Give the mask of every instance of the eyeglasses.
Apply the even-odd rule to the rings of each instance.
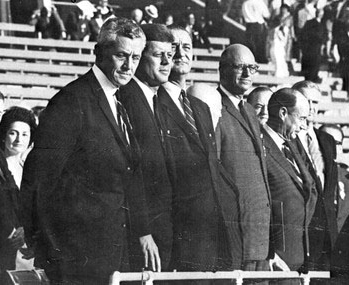
[[[251,74],[255,74],[259,68],[259,65],[255,64],[234,64],[230,65],[234,70],[240,73],[241,73],[247,69],[248,69]]]

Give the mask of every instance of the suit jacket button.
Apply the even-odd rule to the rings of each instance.
[[[210,132],[209,135],[210,139],[212,136],[212,134]]]
[[[120,227],[126,228],[126,224],[124,223],[120,225],[122,226]]]
[[[131,167],[127,167],[127,170],[130,171],[131,169]]]

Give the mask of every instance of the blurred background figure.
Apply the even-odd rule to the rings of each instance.
[[[310,80],[317,83],[321,83],[321,79],[318,74],[320,69],[322,53],[322,45],[325,44],[326,38],[326,31],[324,26],[322,20],[324,13],[323,9],[317,9],[315,18],[306,22],[301,32],[300,39],[300,43],[302,54],[302,74],[306,80]]]
[[[131,11],[131,15],[130,15],[132,20],[136,23],[139,24],[142,22],[143,17],[143,13],[141,9],[137,8]]]
[[[12,107],[5,112],[0,123],[0,145],[1,149],[4,153],[7,163],[8,169],[12,175],[14,184],[11,185],[11,189],[6,189],[13,192],[6,194],[11,196],[11,204],[10,206],[15,216],[13,218],[13,228],[12,232],[8,237],[7,246],[7,258],[11,259],[7,261],[8,267],[10,264],[15,265],[15,270],[29,270],[34,269],[33,265],[34,259],[27,260],[22,258],[23,254],[19,251],[22,247],[26,248],[24,241],[24,231],[19,222],[19,209],[18,196],[22,178],[24,161],[31,148],[34,133],[37,126],[34,115],[31,111],[20,107]]]
[[[94,42],[98,41],[97,40],[98,35],[103,24],[103,21],[101,12],[98,8],[94,13],[94,15],[88,24],[89,26],[90,34],[89,41]]]
[[[66,37],[64,24],[58,13],[56,8],[53,5],[50,9],[45,6],[41,8],[39,17],[32,23],[36,22],[35,27],[35,31],[38,38],[42,38],[45,39],[49,38],[58,39],[62,39]]]
[[[108,0],[100,0],[99,2],[99,6],[98,4],[97,9],[100,9],[102,16],[103,20],[105,20],[110,17],[114,15],[114,13],[112,7],[109,6]]]
[[[282,4],[280,9],[280,13],[274,17],[274,18],[271,22],[269,34],[270,54],[271,60],[275,67],[275,71],[274,75],[278,77],[287,77],[289,74],[288,66],[288,62],[291,62],[292,54],[292,43],[294,38],[293,19],[288,5]]]
[[[267,122],[269,117],[268,114],[268,102],[273,92],[270,88],[266,87],[257,87],[249,94],[247,98],[247,102],[252,105],[255,110],[256,114],[261,125],[263,125]]]
[[[149,5],[144,8],[145,12],[143,22],[142,20],[141,24],[151,24],[155,21],[154,20],[158,18],[158,9],[153,5]]]
[[[5,108],[5,96],[0,90],[0,122],[1,120],[1,119],[3,115]]]
[[[196,48],[207,48],[210,53],[213,49],[207,34],[206,26],[204,21],[199,22],[201,23],[196,23],[196,20],[195,15],[192,11],[188,11],[190,12],[187,12],[184,18],[183,26],[192,37],[193,47]]]
[[[268,63],[266,52],[266,45],[267,31],[266,24],[265,20],[270,18],[270,13],[264,1],[258,0],[245,0],[242,6],[242,12],[243,18],[246,24],[246,34],[245,32],[246,40],[246,46],[251,50],[255,57],[257,63]]]
[[[169,26],[174,24],[174,18],[172,14],[171,13],[167,13],[164,18],[164,21],[163,21],[166,26]]]
[[[40,105],[36,106],[31,109],[35,117],[37,125],[39,124],[39,120],[41,113],[44,111],[45,107],[43,106],[38,106]]]
[[[217,126],[219,119],[221,116],[222,103],[220,94],[216,89],[209,85],[204,83],[196,83],[188,88],[187,91],[188,94],[197,98],[201,100],[207,104],[209,106],[212,118],[212,120],[214,128]]]
[[[89,22],[84,15],[83,11],[79,9],[78,10],[72,11],[68,16],[66,23],[67,37],[69,40],[84,41],[88,41],[90,36]]]

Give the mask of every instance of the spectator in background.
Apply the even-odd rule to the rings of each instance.
[[[256,59],[256,62],[261,63],[268,63],[266,49],[266,45],[267,31],[266,24],[265,20],[270,18],[270,13],[264,1],[258,0],[245,0],[242,6],[242,13],[244,20],[246,24],[246,46],[250,48]]]
[[[114,13],[112,7],[109,6],[108,0],[100,0],[98,5],[97,8],[98,9],[101,11],[102,17],[104,21],[110,17],[114,15]]]
[[[78,41],[88,41],[90,36],[89,22],[85,17],[83,13],[80,9],[73,11],[68,15],[66,23],[67,37],[69,40]]]
[[[315,183],[318,196],[314,214],[309,226],[309,241],[310,245],[309,270],[322,271],[328,271],[331,267],[331,255],[337,238],[338,232],[336,220],[336,214],[334,202],[337,183],[337,172],[335,160],[336,158],[336,144],[333,138],[329,135],[315,128],[314,125],[317,115],[318,105],[321,99],[321,93],[318,85],[313,82],[304,80],[295,84],[292,88],[302,93],[308,101],[309,105],[309,115],[306,121],[306,127],[297,134],[296,144],[301,155]]]
[[[53,5],[51,9],[49,9],[44,6],[45,7],[42,7],[40,11],[40,15],[36,22],[35,27],[35,31],[37,35],[38,38],[42,38],[45,39],[49,38],[58,39],[62,39],[66,37],[64,24],[58,13],[56,8]]]
[[[145,12],[143,22],[142,20],[141,24],[151,24],[155,21],[154,20],[158,18],[158,9],[153,5],[149,5],[144,8]]]
[[[166,26],[170,26],[174,24],[174,18],[172,14],[171,13],[167,13],[164,18],[164,23]]]
[[[39,123],[39,118],[41,114],[44,111],[45,107],[43,106],[39,106],[39,105],[34,107],[30,110],[32,110],[36,120],[37,126]]]
[[[333,137],[336,143],[337,155],[338,182],[337,197],[336,199],[337,203],[337,222],[339,233],[332,256],[333,264],[331,274],[331,284],[342,285],[348,284],[349,274],[349,218],[348,220],[349,212],[349,169],[347,163],[343,159],[343,147],[342,147],[344,136],[342,129],[338,125],[330,124],[319,127],[321,131],[325,132]]]
[[[249,95],[247,97],[247,102],[252,105],[252,106],[255,110],[257,116],[259,120],[261,125],[264,125],[267,121],[269,117],[268,114],[268,102],[270,98],[273,93],[271,89],[267,87],[258,87],[254,89],[253,89]]]
[[[17,203],[22,178],[24,161],[29,151],[30,151],[33,140],[34,133],[37,126],[34,115],[31,111],[20,107],[12,107],[6,111],[0,123],[0,146],[6,157],[8,168],[12,175],[17,189],[10,189],[17,192],[8,194],[15,198],[12,202],[12,205],[14,212],[18,211],[19,206]],[[26,248],[24,241],[24,229],[18,224],[14,226],[13,231],[9,238],[11,240],[15,240],[19,250],[23,247]],[[27,260],[22,258],[23,254],[19,251],[15,254],[16,266],[16,270],[29,270],[34,269],[33,265],[34,259]]]
[[[5,107],[5,96],[0,90],[0,122],[1,120],[1,119],[4,113]]]
[[[301,32],[300,39],[300,44],[302,52],[302,75],[308,80],[312,81],[316,83],[321,83],[322,79],[318,75],[320,68],[322,56],[322,47],[326,40],[326,33],[324,25],[322,22],[322,18],[324,14],[323,8],[316,10],[316,16],[314,19],[307,21],[303,28]]]
[[[137,8],[131,11],[131,16],[130,14],[131,20],[132,20],[137,24],[141,24],[143,17],[143,13],[141,9]]]
[[[92,42],[96,42],[98,37],[98,35],[103,24],[103,21],[101,12],[98,8],[94,13],[94,15],[91,20],[90,20],[88,25],[89,25],[90,34],[89,41]]]
[[[315,18],[316,16],[316,9],[315,4],[316,0],[305,0],[304,7],[299,10],[298,12],[297,19],[298,19],[297,24],[297,28],[301,31],[306,23],[306,22],[311,20]]]
[[[185,16],[183,25],[187,32],[191,35],[194,49],[195,48],[207,48],[210,53],[213,49],[209,40],[206,29],[205,30],[205,25],[204,21],[199,22],[201,23],[196,23],[196,21],[195,16],[193,12],[189,11]]]

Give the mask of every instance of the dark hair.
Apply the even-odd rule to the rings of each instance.
[[[290,111],[296,106],[297,100],[297,96],[298,94],[302,96],[303,96],[300,92],[294,89],[290,88],[282,88],[277,91],[273,94],[269,100],[268,107],[269,118],[270,117],[274,117],[274,118],[278,117],[278,115],[280,108],[285,107]]]
[[[309,80],[304,80],[296,83],[292,86],[292,90],[293,89],[300,91],[302,94],[302,90],[306,88],[314,88],[321,92],[319,86],[315,83]]]
[[[5,96],[0,90],[0,100],[5,100]]]
[[[172,43],[174,40],[173,36],[170,31],[168,27],[165,26],[167,25],[161,24],[145,24],[140,26],[143,30],[146,37],[146,42],[151,41],[168,42]]]
[[[5,149],[5,145],[4,143],[6,136],[7,133],[10,128],[11,124],[18,121],[26,123],[29,125],[31,134],[30,140],[30,144],[32,143],[35,131],[37,127],[36,121],[33,112],[24,108],[14,106],[16,107],[12,107],[5,111],[4,115],[2,117],[0,124],[0,147],[3,151]]]
[[[192,41],[192,34],[187,31],[182,25],[177,24],[173,24],[166,27],[171,31],[177,30],[185,32],[190,36],[190,37]]]
[[[280,6],[280,10],[283,8],[287,9],[290,13],[290,9],[291,10],[289,5],[285,4],[283,4]]]

